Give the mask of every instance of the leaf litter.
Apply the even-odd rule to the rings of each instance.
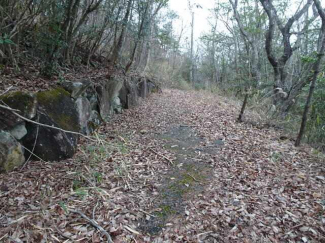
[[[17,171],[0,175],[0,242],[108,242],[107,235],[91,224],[89,220],[99,226],[109,234],[114,242],[313,242],[325,242],[325,172],[324,161],[313,154],[307,145],[296,149],[290,140],[280,140],[281,132],[270,128],[261,129],[246,123],[237,123],[236,119],[240,106],[234,102],[218,96],[203,92],[166,90],[161,94],[154,94],[135,108],[114,117],[108,124],[97,131],[98,141],[94,142],[84,140],[80,143],[78,152],[73,159],[58,162],[46,163],[38,161],[30,162],[23,171]],[[168,189],[177,182],[184,189],[180,195],[179,207],[167,207],[164,200],[169,200]],[[157,232],[150,234],[140,226],[144,221],[150,222],[161,215],[164,216]],[[180,132],[189,127],[193,141],[179,133],[172,137],[176,127]],[[76,211],[82,213],[86,218],[79,215]]]

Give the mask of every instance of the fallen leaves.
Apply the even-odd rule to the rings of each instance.
[[[280,133],[272,129],[258,129],[248,124],[235,122],[240,108],[232,101],[206,93],[186,92],[174,90],[166,90],[163,94],[153,95],[139,106],[114,117],[112,121],[100,129],[98,135],[102,140],[110,142],[104,144],[85,141],[80,146],[80,151],[73,159],[54,163],[30,162],[25,170],[0,175],[0,242],[16,242],[105,242],[107,237],[89,223],[92,219],[110,235],[115,242],[325,242],[325,177],[324,164],[309,153],[309,148],[296,149],[289,140],[279,140]],[[192,128],[200,139],[201,146],[193,158],[198,163],[205,163],[212,175],[207,182],[202,183],[203,191],[199,193],[188,193],[182,200],[184,213],[176,217],[170,218],[159,234],[151,236],[145,234],[138,229],[139,221],[154,218],[161,210],[154,200],[160,196],[165,178],[175,182],[177,178],[169,173],[173,163],[181,168],[183,164],[175,161],[177,151],[186,150],[186,138],[183,145],[173,144],[169,148],[165,148],[165,141],[156,136],[171,131],[173,127]],[[188,173],[188,178],[195,184],[201,183],[199,175]],[[89,220],[70,212],[69,209],[76,209],[86,215]]]

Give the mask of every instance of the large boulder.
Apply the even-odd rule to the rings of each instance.
[[[24,117],[29,119],[33,119],[36,115],[37,103],[35,96],[31,94],[22,92],[16,92],[6,95],[0,96],[0,101],[4,104],[15,110],[20,115]],[[0,130],[11,131],[9,130],[15,129],[16,126],[24,123],[24,120],[20,118],[12,112],[4,108],[0,108]]]
[[[109,93],[108,93],[106,85],[104,84],[105,85],[100,85],[96,87],[96,89],[98,96],[98,103],[99,113],[101,117],[104,121],[108,121],[110,119],[111,115],[110,100]]]
[[[91,118],[91,107],[90,103],[87,98],[83,97],[81,97],[76,100],[77,110],[79,117],[79,125],[82,133],[87,135],[91,133],[90,132],[88,125]]]
[[[137,105],[138,103],[138,92],[137,83],[139,79],[140,78],[136,77],[132,76],[133,77],[127,78],[125,79],[122,87],[119,94],[119,97],[123,108],[128,109],[133,107]]]
[[[27,126],[28,134],[24,137],[23,142],[24,146],[31,150],[34,148],[34,154],[46,161],[56,161],[72,157],[75,153],[78,140],[78,135],[39,125],[32,123],[28,123]],[[68,92],[61,88],[57,88],[49,91],[45,91],[37,93],[38,107],[38,115],[36,120],[40,123],[65,130],[66,131],[79,132],[80,130],[79,116],[75,102],[71,98]]]
[[[44,113],[52,119],[59,127],[66,131],[79,132],[80,130],[79,119],[76,105],[74,101],[70,97],[68,92],[61,88],[57,88],[49,91],[45,91],[37,93],[37,97],[39,110],[40,113]],[[76,146],[78,139],[78,135],[67,133],[67,135]]]
[[[25,147],[29,150],[33,151],[33,155],[36,155],[40,158],[46,161],[60,161],[60,160],[73,157],[76,151],[76,144],[70,138],[68,134],[60,130],[31,123],[28,123],[27,126],[28,131],[28,135],[23,138],[22,142]],[[40,123],[56,127],[60,126],[54,121],[45,113],[40,113],[38,119]],[[31,156],[28,150],[24,153],[26,157]]]
[[[21,145],[12,137],[10,133],[4,131],[0,131],[0,172],[7,172],[11,171],[17,167],[21,166],[25,162],[24,153]]]
[[[122,106],[124,109],[128,109],[129,108],[128,105],[128,90],[126,84],[127,81],[124,81],[124,83],[119,93],[120,102]]]
[[[91,82],[87,80],[82,80],[84,81],[75,82],[65,81],[61,83],[61,85],[65,90],[69,92],[72,98],[76,99],[82,96],[91,85]]]
[[[140,97],[144,99],[146,98],[148,94],[148,90],[147,79],[145,78],[141,78],[140,82],[138,83],[139,95]]]
[[[101,117],[104,121],[108,122],[114,113],[114,109],[112,105],[112,104],[114,100],[118,95],[123,85],[123,80],[119,77],[112,76],[114,77],[110,77],[107,81],[103,81],[102,84],[97,86],[96,91],[97,89],[98,99],[99,112],[101,116]]]
[[[123,109],[121,102],[119,97],[115,97],[112,102],[112,106],[114,113],[119,114],[121,114]]]

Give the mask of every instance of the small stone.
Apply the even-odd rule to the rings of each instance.
[[[215,145],[219,146],[223,146],[224,145],[224,141],[220,139],[219,139],[214,142],[215,144]]]
[[[303,237],[302,240],[303,242],[307,243],[308,242],[308,238],[307,237]]]
[[[141,130],[140,133],[142,134],[146,134],[147,132],[147,130]]]
[[[325,177],[323,176],[316,176],[316,179],[323,181],[325,181]]]
[[[304,227],[300,227],[299,229],[301,232],[305,232],[309,231],[310,227],[302,226]]]
[[[238,199],[234,199],[232,204],[234,205],[232,206],[236,206],[236,207],[240,205],[241,203]]]

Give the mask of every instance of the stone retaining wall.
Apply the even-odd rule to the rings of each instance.
[[[57,88],[51,90],[34,93],[14,92],[0,96],[0,104],[14,109],[14,112],[0,107],[0,172],[7,172],[23,165],[26,159],[30,157],[34,159],[41,159],[45,161],[57,161],[73,157],[76,151],[79,138],[78,132],[88,136],[93,133],[95,129],[103,123],[108,122],[113,115],[117,113],[121,113],[123,109],[128,109],[137,105],[140,98],[144,99],[152,92],[158,91],[158,87],[148,79],[144,77],[134,76],[112,76],[107,80],[103,79],[95,84],[87,80],[75,82],[65,81],[59,84]],[[45,124],[46,126],[36,124],[36,123]],[[18,114],[27,119],[20,118]],[[33,120],[35,123],[31,122],[26,119]],[[70,131],[70,133],[64,131]]]

